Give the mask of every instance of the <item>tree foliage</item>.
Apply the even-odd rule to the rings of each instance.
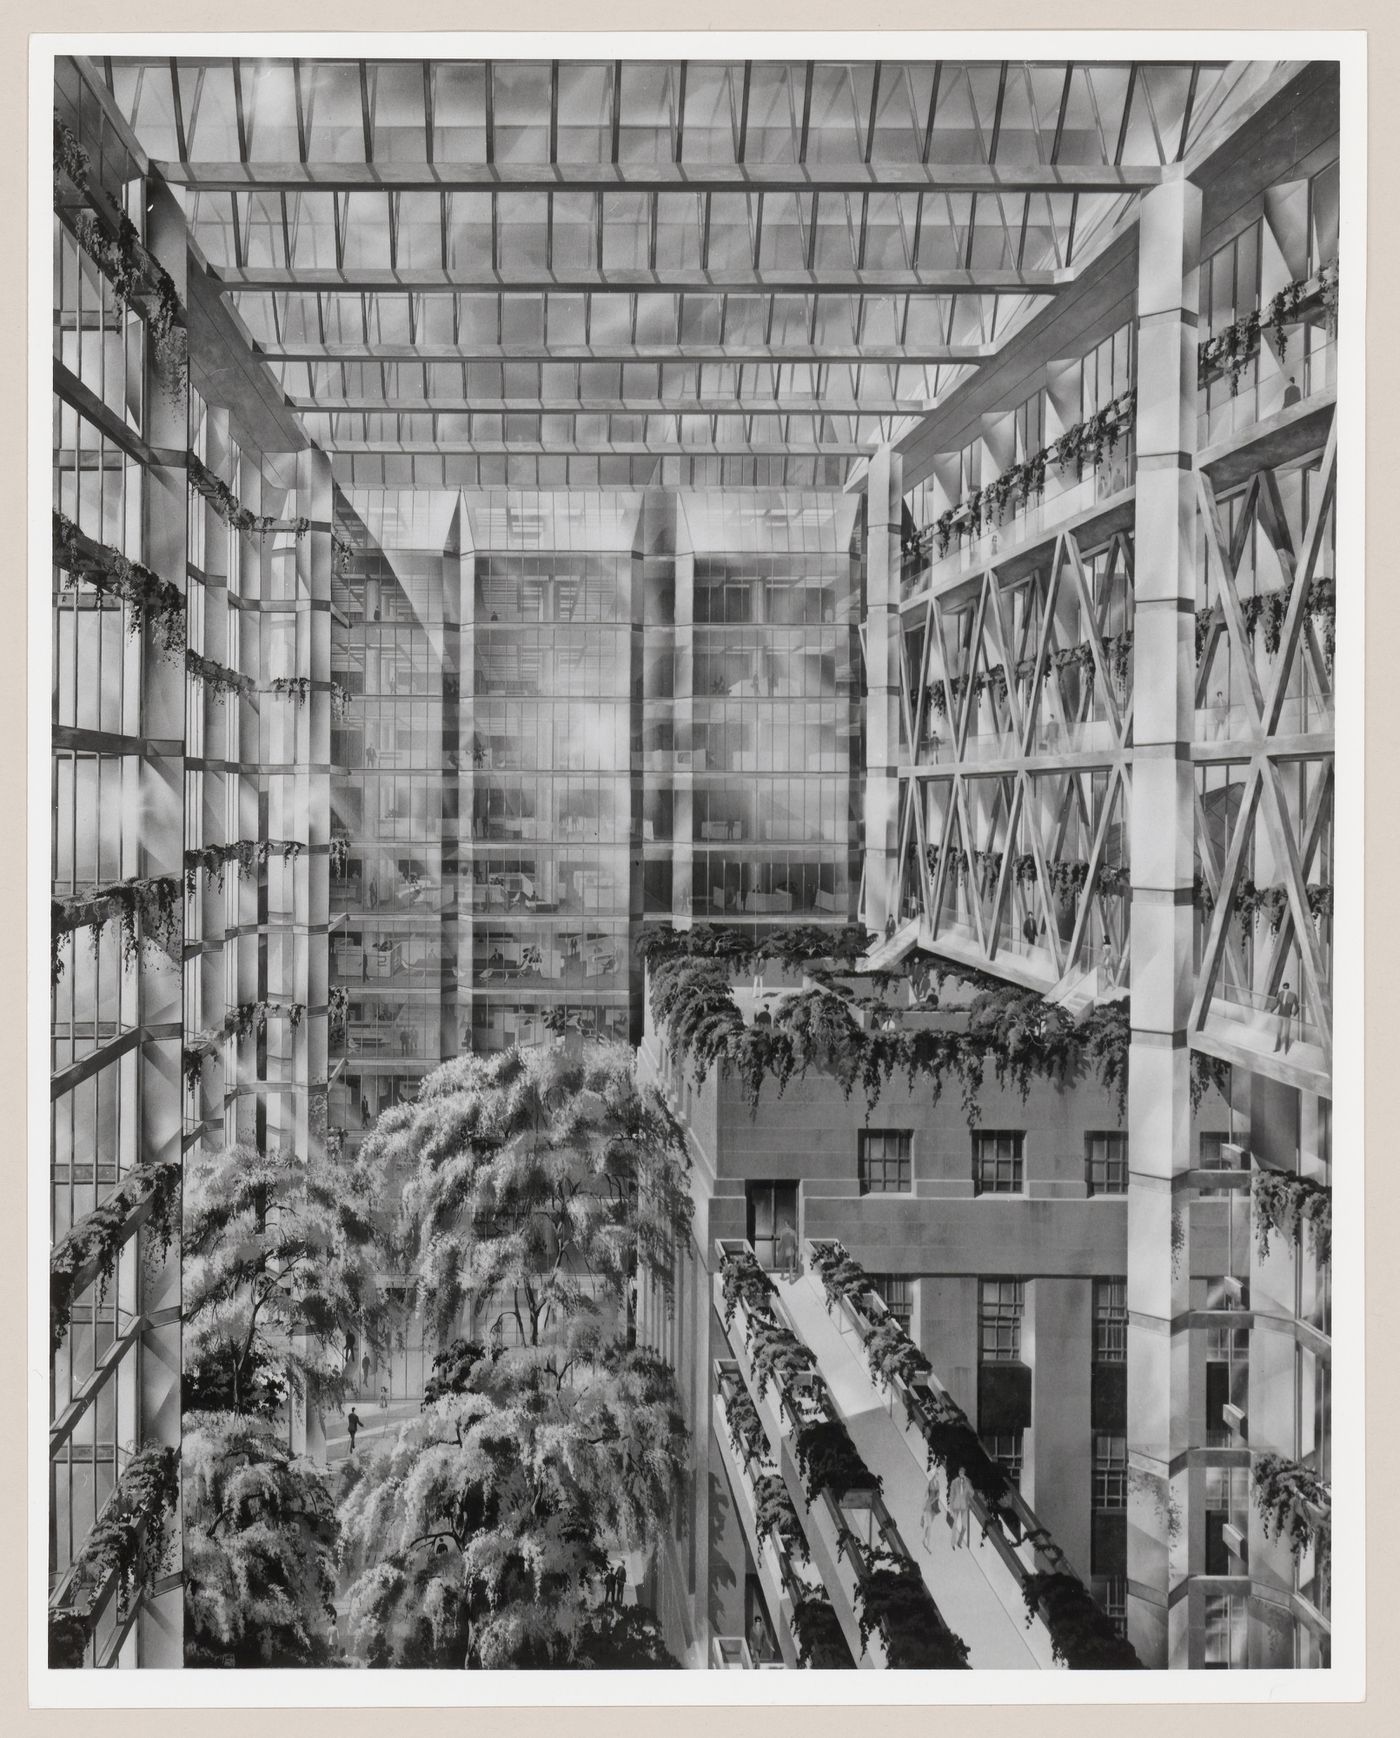
[[[380,1332],[384,1313],[378,1286],[379,1258],[373,1196],[366,1172],[332,1164],[317,1154],[305,1160],[241,1145],[197,1157],[188,1167],[184,1190],[184,1361],[191,1402],[214,1397],[231,1412],[267,1411],[285,1390],[312,1405],[339,1401],[350,1378],[345,1353],[346,1336]]]
[[[689,1446],[671,1371],[654,1353],[613,1342],[600,1350],[595,1364],[564,1379],[537,1347],[440,1361],[439,1372],[450,1376],[390,1450],[367,1464],[342,1504],[345,1561],[350,1574],[348,1641],[370,1666],[481,1668],[614,1663],[592,1655],[623,1644],[599,1612],[595,1582],[611,1549],[647,1549],[672,1511]]]
[[[309,1461],[294,1457],[270,1420],[226,1412],[186,1415],[183,1448],[185,1515],[185,1648],[187,1665],[236,1667],[323,1666],[334,1662],[337,1520],[328,1474]]]
[[[668,1289],[677,1243],[689,1229],[688,1159],[682,1132],[657,1092],[637,1086],[631,1054],[620,1046],[590,1045],[579,1051],[516,1051],[449,1061],[426,1079],[417,1100],[387,1112],[364,1145],[362,1164],[404,1177],[400,1257],[414,1277],[417,1304],[447,1339],[472,1297],[503,1298],[529,1344],[576,1335],[585,1346],[603,1330],[608,1299],[616,1303],[640,1263]]]

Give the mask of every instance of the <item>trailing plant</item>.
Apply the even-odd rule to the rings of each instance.
[[[1263,917],[1267,917],[1270,934],[1277,936],[1288,910],[1287,890],[1281,886],[1260,888],[1250,879],[1246,878],[1238,884],[1232,900],[1232,909],[1246,930]]]
[[[349,1004],[348,990],[344,986],[337,985],[329,987],[328,996],[328,1037],[334,1043],[344,1037],[346,1028]]]
[[[118,1612],[124,1617],[141,1591],[151,1589],[168,1562],[175,1535],[166,1518],[176,1514],[179,1500],[179,1450],[153,1443],[132,1455],[96,1523],[72,1562],[70,1588],[65,1606],[50,1614],[49,1663],[56,1669],[82,1666],[99,1601],[115,1577]]]
[[[854,1669],[855,1665],[833,1606],[824,1592],[816,1591],[794,1598],[791,1619],[794,1636],[798,1643],[798,1660],[800,1667],[816,1669]]]
[[[721,1280],[724,1324],[727,1332],[732,1328],[737,1302],[742,1301],[749,1316],[760,1315],[770,1318],[775,1286],[751,1252],[746,1249],[726,1252],[722,1266]]]
[[[767,1438],[754,1403],[744,1388],[738,1387],[725,1395],[724,1407],[731,1447],[741,1461],[752,1459],[761,1460],[768,1454]]]
[[[1330,1186],[1290,1171],[1276,1171],[1259,1167],[1253,1173],[1252,1192],[1258,1251],[1261,1259],[1268,1256],[1271,1235],[1275,1234],[1297,1245],[1301,1245],[1303,1230],[1307,1228],[1311,1250],[1320,1264],[1330,1265],[1332,1212],[1332,1191]]]
[[[871,1634],[878,1629],[884,1638],[887,1663],[891,1668],[968,1669],[969,1645],[947,1627],[917,1567],[909,1558],[882,1552],[872,1558],[858,1585],[858,1620],[863,1652],[868,1646]]]
[[[806,1561],[808,1553],[807,1541],[800,1520],[781,1475],[773,1472],[758,1473],[754,1482],[756,1528],[760,1535],[770,1532],[774,1533],[789,1556],[797,1560]]]
[[[171,277],[140,240],[135,227],[125,212],[118,212],[115,230],[97,205],[89,179],[90,158],[63,121],[55,115],[55,195],[61,194],[60,173],[65,174],[89,205],[71,216],[75,238],[111,284],[115,302],[122,312],[131,307],[143,316],[160,362],[167,392],[176,410],[183,407],[188,380],[188,344],[183,311]]]
[[[242,1039],[265,1030],[268,1020],[275,1016],[286,1016],[293,1031],[298,1028],[305,1014],[305,1003],[261,1000],[240,1004],[228,1010],[219,1026],[205,1031],[182,1048],[182,1070],[187,1088],[196,1091],[201,1083],[203,1066],[229,1038]]]
[[[1051,1637],[1053,1659],[1072,1669],[1099,1670],[1141,1669],[1141,1660],[1077,1577],[1065,1572],[1025,1573],[1021,1586],[1027,1609],[1027,1627],[1040,1615]]]
[[[1193,1049],[1191,1054],[1189,1087],[1191,1107],[1193,1111],[1197,1110],[1209,1092],[1213,1089],[1223,1097],[1228,1094],[1230,1082],[1230,1065],[1218,1058]]]
[[[274,531],[289,531],[299,540],[310,528],[310,520],[303,515],[287,521],[272,515],[256,515],[241,503],[229,485],[193,453],[188,453],[187,460],[190,485],[210,504],[221,520],[236,532],[262,537]]]
[[[115,918],[121,925],[123,964],[128,967],[135,963],[144,944],[153,942],[172,955],[181,930],[180,880],[172,876],[149,876],[99,886],[88,893],[52,899],[51,906],[51,963],[53,983],[57,984],[63,972],[61,949],[65,937],[79,929],[87,929],[95,947],[106,924]]]
[[[226,694],[234,693],[243,696],[255,693],[255,684],[251,678],[187,648],[185,654],[185,667],[190,676],[221,702]]]
[[[133,635],[148,621],[158,635],[160,652],[167,656],[178,656],[185,643],[185,599],[177,587],[154,573],[150,568],[87,536],[65,514],[53,512],[54,563],[69,576],[64,584],[87,583],[101,596],[118,596],[129,611],[128,630]]]
[[[838,1301],[844,1299],[856,1300],[870,1289],[870,1279],[864,1268],[851,1257],[838,1240],[817,1247],[813,1254],[813,1267],[822,1283],[829,1313]]]
[[[817,1369],[815,1355],[792,1332],[773,1320],[752,1314],[749,1318],[747,1345],[755,1378],[757,1399],[762,1400],[770,1381],[784,1392],[795,1383],[815,1374]]]
[[[227,866],[234,864],[240,877],[254,876],[275,854],[287,862],[295,862],[306,848],[304,841],[267,839],[257,840],[242,839],[187,849],[184,854],[185,890],[192,895],[197,887],[197,876],[201,870],[212,878],[217,892],[223,889]]]
[[[96,1263],[95,1272],[82,1283],[97,1283],[99,1305],[114,1272],[119,1252],[129,1239],[129,1225],[136,1211],[146,1205],[153,1246],[158,1246],[162,1259],[168,1253],[176,1230],[181,1169],[178,1159],[156,1161],[128,1172],[96,1208],[75,1222],[53,1245],[49,1257],[51,1350],[56,1352],[66,1336],[71,1319],[72,1302],[81,1276]]]
[[[354,544],[333,529],[331,535],[333,558],[336,572],[343,576],[348,572],[355,555]]]
[[[1043,494],[1048,467],[1052,464],[1061,472],[1073,465],[1081,477],[1086,461],[1095,468],[1116,449],[1135,413],[1136,391],[1130,389],[1022,462],[1014,464],[904,540],[905,553],[918,556],[930,543],[935,544],[940,558],[947,554],[955,534],[962,532],[974,541],[987,525],[1000,525],[1014,495],[1024,507]]]
[[[1068,860],[1056,857],[1047,864],[1047,871],[1051,890],[1065,903],[1073,903],[1077,901],[1087,881],[1088,875],[1088,863],[1081,859]]]
[[[342,721],[349,715],[352,704],[352,697],[348,689],[336,679],[332,678],[330,684],[330,702],[332,717],[338,721]]]
[[[1262,1520],[1265,1537],[1286,1539],[1295,1562],[1310,1547],[1315,1547],[1320,1567],[1330,1555],[1331,1487],[1308,1468],[1281,1456],[1266,1453],[1258,1455],[1253,1464],[1254,1502]]]
[[[1118,635],[1109,637],[1104,643],[1109,659],[1111,674],[1120,689],[1125,689],[1132,669],[1132,656],[1134,644],[1133,630],[1126,630]]]
[[[1101,864],[1096,872],[1095,881],[1095,891],[1102,896],[1123,897],[1131,890],[1131,874],[1129,868],[1123,865]]]
[[[1033,853],[1020,853],[1013,858],[1012,867],[1013,878],[1018,887],[1037,884],[1038,878],[1038,867]]]
[[[864,1352],[873,1376],[880,1389],[886,1392],[896,1378],[907,1387],[912,1385],[919,1376],[928,1374],[932,1367],[928,1359],[894,1318],[887,1314],[865,1341]]]
[[[984,1071],[990,1063],[1000,1084],[1012,1081],[1025,1096],[1036,1077],[1062,1087],[1091,1067],[1110,1091],[1124,1078],[1128,1037],[1125,1012],[1092,1008],[1079,1024],[1039,994],[988,979],[968,1007],[965,1029],[865,1026],[855,1017],[855,1005],[827,983],[783,997],[767,1021],[746,1025],[730,991],[730,972],[717,961],[659,954],[651,970],[651,1011],[677,1057],[687,1060],[701,1081],[716,1064],[732,1071],[754,1109],[766,1079],[774,1079],[779,1091],[814,1067],[835,1079],[847,1096],[860,1083],[872,1108],[893,1078],[904,1075],[911,1089],[920,1078],[931,1086],[936,1103],[948,1079],[957,1079],[969,1124],[976,1123]]]
[[[351,841],[348,833],[332,832],[328,847],[329,863],[332,873],[343,877],[348,867],[351,845]]]
[[[1215,376],[1229,374],[1231,397],[1237,393],[1239,379],[1247,363],[1259,352],[1263,332],[1269,332],[1275,340],[1281,362],[1286,354],[1286,328],[1305,318],[1309,305],[1315,303],[1323,312],[1329,333],[1335,336],[1338,274],[1335,259],[1318,268],[1316,288],[1312,279],[1293,280],[1274,295],[1264,309],[1253,309],[1198,346],[1198,385],[1205,388]]]
[[[90,159],[88,152],[80,145],[76,137],[61,117],[54,114],[54,145],[55,191],[60,191],[59,171],[63,172],[77,189],[85,192],[88,186]]]
[[[793,1441],[793,1449],[810,1506],[822,1492],[827,1492],[838,1505],[852,1490],[879,1492],[881,1480],[869,1470],[856,1448],[844,1423],[835,1418],[820,1418],[805,1421],[797,1427]]]
[[[298,707],[304,706],[311,692],[311,679],[307,676],[273,677],[270,687],[270,692],[279,697],[293,699]]]

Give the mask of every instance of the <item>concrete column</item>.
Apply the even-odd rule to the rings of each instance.
[[[1090,1574],[1091,1361],[1093,1280],[1089,1279],[1041,1277],[1027,1285],[1027,1306],[1022,1335],[1023,1358],[1033,1369],[1033,1424],[1026,1436],[1021,1490],[1082,1577]]]
[[[1138,352],[1133,784],[1130,827],[1132,988],[1129,1080],[1128,1301],[1128,1445],[1129,1451],[1128,1632],[1145,1665],[1158,1668],[1188,1663],[1187,1599],[1175,1597],[1186,1574],[1187,1504],[1184,1452],[1190,1444],[1189,1333],[1185,1325],[1190,1268],[1183,1203],[1174,1203],[1174,1185],[1192,1163],[1187,1024],[1192,983],[1193,800],[1190,758],[1194,667],[1196,357],[1201,194],[1189,181],[1173,178],[1145,195],[1139,221]]]
[[[865,902],[861,916],[867,927],[881,932],[890,914],[898,916],[897,859],[898,846],[899,656],[900,533],[902,514],[902,458],[886,446],[872,456],[867,474],[866,673],[864,828],[865,836]]]

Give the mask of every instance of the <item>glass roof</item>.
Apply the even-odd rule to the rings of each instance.
[[[1241,68],[1223,63],[461,61],[108,58],[101,70],[144,149],[183,196],[198,249],[312,437],[334,452],[620,454],[654,442],[658,453],[836,459],[842,469],[966,378],[1106,242],[1141,191],[1186,153],[1228,103]]]

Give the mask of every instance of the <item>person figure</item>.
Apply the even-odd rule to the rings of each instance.
[[[1296,993],[1292,991],[1289,981],[1284,981],[1275,1000],[1275,1010],[1278,1022],[1274,1052],[1282,1051],[1286,1054],[1292,1048],[1294,1022],[1299,1012],[1299,1003]]]
[[[361,1127],[368,1127],[370,1115],[367,1099],[362,1094],[360,1104]]]
[[[1116,951],[1110,937],[1105,934],[1101,952],[1101,987],[1105,989],[1112,987],[1115,981],[1117,967],[1116,960]]]
[[[762,1614],[755,1611],[750,1633],[750,1652],[755,1664],[767,1658],[767,1633]]]
[[[382,1410],[387,1410],[389,1406],[389,1391],[387,1383],[381,1385],[379,1395],[379,1408]]]
[[[1022,934],[1028,946],[1033,946],[1037,938],[1037,926],[1034,914],[1028,911],[1022,923]]]
[[[968,1546],[972,1488],[964,1470],[960,1467],[948,1490],[948,1507],[953,1533],[953,1548],[958,1549]]]
[[[371,910],[377,909],[379,902],[379,891],[376,878],[371,877],[368,887],[368,903]]]
[[[790,1282],[799,1278],[798,1241],[795,1227],[789,1222],[783,1225],[779,1233],[777,1243],[777,1258],[779,1267]]]
[[[1284,409],[1300,403],[1302,395],[1294,376],[1290,376],[1284,391],[1282,402]]]
[[[361,1373],[361,1390],[367,1390],[369,1386],[371,1363],[368,1351],[362,1355],[360,1367]]]
[[[1215,738],[1219,740],[1225,736],[1228,719],[1228,709],[1223,690],[1217,688],[1212,705],[1212,714]]]
[[[613,1567],[611,1578],[612,1594],[612,1603],[619,1608],[623,1605],[627,1578],[625,1565],[620,1562]]]
[[[887,916],[884,933],[886,941],[892,940],[894,936],[896,928],[894,915],[892,913]]]
[[[361,1425],[361,1420],[352,1406],[347,1418],[347,1427],[349,1435],[350,1452],[353,1456],[355,1450],[355,1441],[356,1435]]]
[[[941,1512],[941,1502],[938,1471],[934,1469],[930,1474],[920,1518],[925,1550],[931,1550],[932,1545],[931,1535],[933,1524]]]

